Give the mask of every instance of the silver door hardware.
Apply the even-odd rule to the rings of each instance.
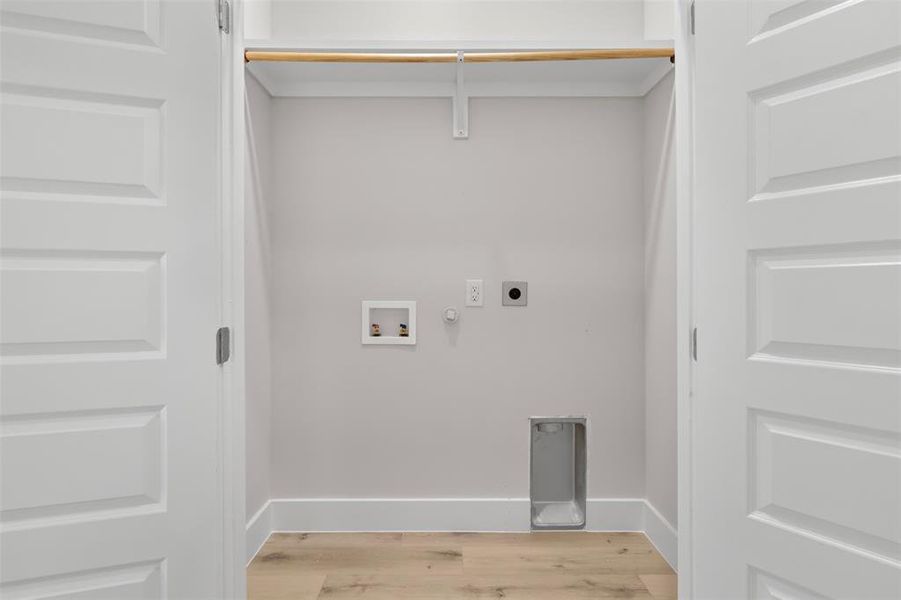
[[[691,357],[694,362],[698,362],[698,328],[694,327],[692,330],[690,344],[690,351]]]
[[[227,327],[222,327],[217,330],[216,337],[216,359],[217,365],[221,365],[228,361],[230,357],[230,329]]]
[[[219,29],[226,34],[230,33],[231,14],[228,0],[218,0],[217,13]]]
[[[689,7],[689,13],[690,33],[694,36],[696,28],[695,21],[695,2],[696,1],[692,0]]]

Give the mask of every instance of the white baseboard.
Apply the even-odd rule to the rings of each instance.
[[[249,562],[272,532],[464,531],[469,532],[530,532],[530,506],[528,498],[390,499],[339,499],[271,499],[247,524],[247,553]],[[645,499],[588,499],[586,531],[635,531],[645,533],[668,563],[675,568],[676,550],[676,531]]]
[[[588,498],[586,512],[586,531],[635,532],[643,532],[645,503],[644,499],[618,499]]]
[[[246,525],[246,541],[245,545],[246,559],[246,564],[249,564],[262,547],[272,532],[271,509],[271,501],[267,501],[251,518]]]
[[[273,531],[331,532],[364,531],[528,531],[530,520],[530,500],[520,498],[504,499],[482,498],[440,499],[342,499],[273,499],[271,503]]]
[[[651,503],[645,500],[644,523],[643,531],[654,546],[672,568],[677,571],[677,560],[678,554],[677,531],[660,513]]]

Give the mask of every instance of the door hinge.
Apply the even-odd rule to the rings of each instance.
[[[690,354],[691,358],[694,362],[698,362],[698,328],[694,327],[692,330],[690,340]]]
[[[695,2],[696,1],[692,0],[689,6],[689,21],[690,31],[691,35],[694,35],[696,30],[695,9]]]
[[[231,18],[230,5],[228,0],[217,0],[218,4],[217,9],[219,30],[227,34],[230,33]]]
[[[221,327],[217,330],[216,337],[216,361],[217,365],[221,365],[228,361],[230,357],[230,327]]]

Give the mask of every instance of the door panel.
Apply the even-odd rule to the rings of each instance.
[[[754,250],[749,252],[750,266],[748,286],[749,356],[755,359],[803,359],[825,363],[897,368],[901,366],[901,341],[897,332],[901,329],[901,312],[895,302],[898,282],[901,277],[900,245],[893,243],[851,244],[771,250]]]
[[[51,413],[38,416],[8,417],[3,422],[4,486],[2,494],[3,522],[9,529],[59,522],[88,515],[125,515],[159,511],[163,500],[164,468],[163,455],[165,414],[162,407],[148,407],[137,410],[99,410],[81,413]]]
[[[4,0],[4,10],[3,21],[7,26],[34,32],[41,32],[99,42],[111,42],[128,45],[162,48],[162,15],[164,2],[160,0],[120,0],[113,2],[106,0],[80,0],[76,2],[64,0]]]
[[[219,320],[219,35],[213,1],[13,2],[2,4],[2,64],[0,68],[2,239],[0,247],[0,359],[2,366],[0,421],[0,530],[3,536],[0,593],[4,598],[212,598],[220,596],[222,520],[217,458],[219,369],[215,363],[215,334]]]
[[[696,598],[901,598],[901,340],[901,109],[901,3],[892,0],[696,1],[696,78],[695,311],[700,334],[693,403],[693,585]]]
[[[749,476],[750,517],[790,524],[800,529],[878,554],[896,554],[901,538],[901,517],[890,490],[901,485],[899,435],[840,424],[754,410],[750,412],[749,437],[751,472]]]
[[[67,600],[133,600],[163,597],[164,566],[160,560],[154,562],[115,566],[84,574],[52,577],[36,582],[15,583],[4,587],[4,597],[13,600],[50,597],[59,598],[62,593]]]
[[[901,159],[897,155],[897,132],[901,126],[901,113],[896,109],[901,103],[901,69],[896,59],[881,58],[814,78],[774,86],[751,96],[751,164],[755,174],[751,196],[756,200],[818,192],[826,187],[841,186],[882,178],[898,172]]]
[[[80,93],[49,88],[33,88],[10,85],[4,87],[2,124],[8,138],[17,140],[16,151],[2,156],[4,189],[25,194],[55,195],[61,199],[94,199],[141,203],[162,203],[162,149],[163,101],[155,98],[119,97],[94,93]]]
[[[163,349],[165,296],[163,287],[166,277],[165,254],[158,253],[116,252],[42,252],[9,250],[4,253],[3,270],[4,295],[0,301],[4,324],[0,337],[4,356],[97,354],[154,353],[159,357]]]

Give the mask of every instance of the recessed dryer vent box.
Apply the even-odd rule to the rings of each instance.
[[[527,306],[528,302],[528,283],[525,281],[502,281],[502,306]]]
[[[581,529],[585,527],[587,487],[586,483],[587,441],[586,419],[581,417],[542,417],[530,419],[531,440],[530,449],[530,481],[531,523],[533,529]]]

